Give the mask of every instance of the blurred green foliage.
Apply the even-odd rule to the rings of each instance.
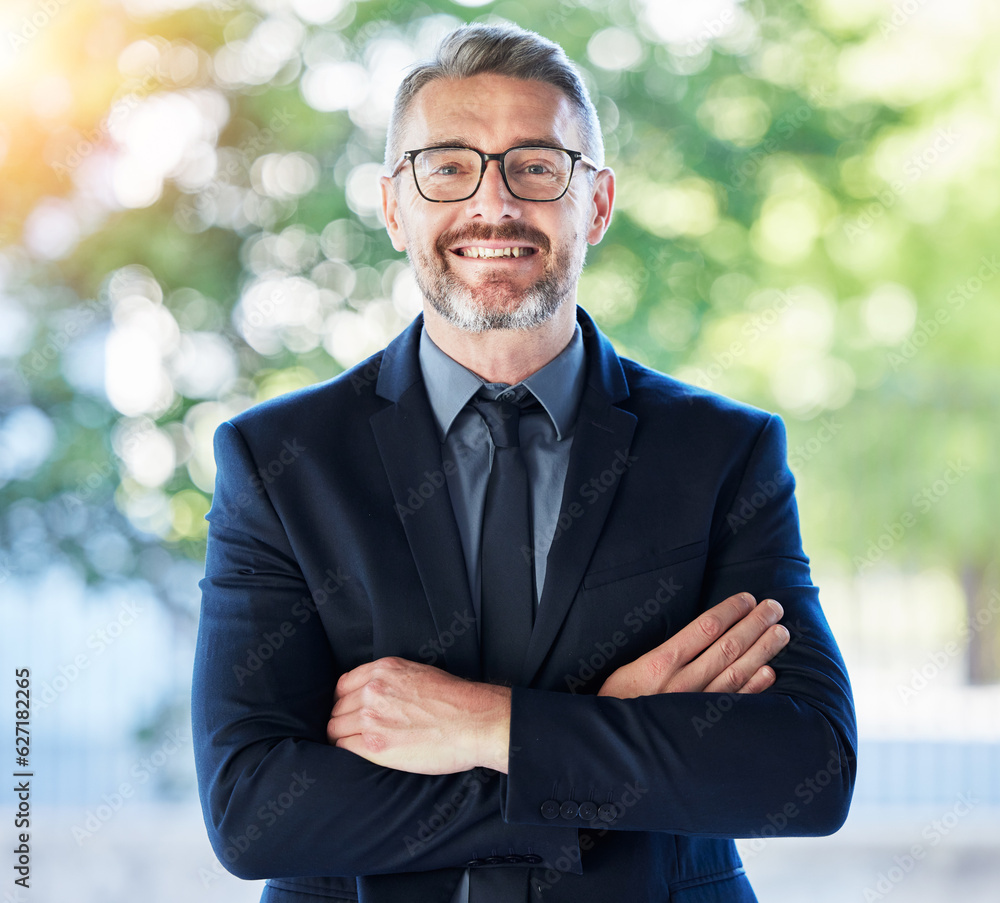
[[[619,193],[613,229],[589,257],[579,297],[625,354],[694,382],[785,415],[808,548],[819,571],[853,579],[890,567],[910,572],[943,568],[963,587],[971,617],[997,589],[998,383],[1000,232],[998,13],[986,0],[967,0],[946,18],[933,8],[820,0],[701,4],[580,0],[540,4],[317,0],[222,0],[186,8],[131,0],[121,6],[77,2],[29,36],[30,19],[10,18],[17,53],[0,73],[23,82],[2,101],[0,250],[1,540],[5,572],[29,573],[66,560],[93,582],[145,578],[181,620],[196,617],[194,588],[175,563],[202,559],[212,476],[211,435],[217,423],[253,402],[331,376],[383,346],[416,311],[415,288],[378,222],[373,200],[383,150],[386,103],[409,61],[427,55],[440,35],[463,20],[506,18],[558,41],[581,65],[601,116]],[[1000,678],[1000,635],[993,625],[972,637],[971,679]]]

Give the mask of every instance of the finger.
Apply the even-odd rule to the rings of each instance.
[[[362,705],[362,695],[361,690],[364,688],[360,688],[344,695],[337,695],[336,699],[331,711],[331,717],[341,716],[360,709]]]
[[[756,669],[767,662],[768,658],[746,660],[739,669],[729,671],[783,614],[781,606],[773,600],[769,599],[761,603],[718,638],[697,658],[678,674],[671,689],[678,691],[702,691],[710,689],[716,691],[721,686],[723,692],[735,692]],[[731,684],[739,675],[744,678],[738,686]],[[718,679],[724,676],[724,680],[718,684]]]
[[[339,698],[363,687],[370,679],[377,662],[373,661],[364,663],[353,669],[342,674],[336,683],[336,696]]]
[[[783,615],[783,610],[780,604],[771,599],[766,599],[732,627],[691,664],[689,671],[704,682],[706,688],[725,670],[741,659]],[[749,661],[744,664],[744,670],[750,663],[755,666],[745,675],[748,679],[750,675],[757,667],[766,663],[770,658],[764,658],[753,663]]]
[[[705,612],[643,658],[648,658],[651,669],[657,672],[662,679],[668,680],[709,648],[734,625],[753,612],[757,603],[751,594],[745,592],[733,595]],[[694,686],[694,691],[702,688]]]
[[[679,656],[673,663],[673,672],[663,674],[666,681],[663,688],[672,692],[700,692],[744,652],[758,637],[767,624],[755,628],[753,618],[760,608],[750,593],[740,593],[732,596],[707,611],[652,653],[664,659],[671,654]],[[764,617],[774,619],[773,610],[764,609]],[[666,673],[669,669],[669,665],[659,661],[658,666]]]
[[[763,682],[767,675],[758,676],[762,669],[788,643],[789,637],[787,629],[780,624],[769,627],[750,647],[747,651],[731,664],[719,671],[715,677],[708,682],[705,688],[706,692],[739,692],[752,680],[756,681],[755,686]],[[747,692],[760,692],[752,689]]]
[[[776,679],[776,672],[769,666],[762,666],[743,686],[738,692],[741,694],[756,694],[764,691],[772,686]]]
[[[331,743],[346,737],[362,734],[365,728],[360,710],[356,710],[345,714],[339,714],[330,718],[327,725],[327,736]]]

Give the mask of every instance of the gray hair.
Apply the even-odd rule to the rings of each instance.
[[[431,82],[440,79],[463,79],[482,74],[496,74],[512,78],[548,83],[562,91],[576,109],[584,152],[602,167],[604,160],[603,140],[596,111],[578,70],[559,45],[535,33],[511,24],[496,25],[470,24],[454,30],[443,39],[433,60],[419,64],[408,73],[397,91],[388,129],[385,164],[390,169],[403,153],[402,136],[413,101],[421,89]]]

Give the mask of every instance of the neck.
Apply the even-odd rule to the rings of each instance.
[[[540,369],[556,357],[570,343],[575,327],[576,302],[570,296],[557,310],[549,320],[533,330],[490,330],[480,333],[467,332],[451,324],[425,302],[424,309],[424,326],[433,342],[450,357],[490,383],[516,384]]]

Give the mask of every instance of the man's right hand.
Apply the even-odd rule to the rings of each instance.
[[[628,698],[674,692],[701,692],[758,693],[771,686],[777,676],[767,664],[790,640],[787,628],[777,624],[784,611],[775,600],[766,600],[758,605],[752,595],[744,592],[732,596],[707,611],[663,643],[634,661],[619,668],[609,676],[600,689],[598,695]]]

